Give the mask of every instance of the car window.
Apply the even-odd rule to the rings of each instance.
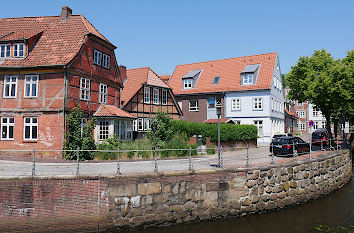
[[[305,141],[304,141],[300,138],[296,137],[298,138],[295,138],[296,142],[301,143],[305,143]]]

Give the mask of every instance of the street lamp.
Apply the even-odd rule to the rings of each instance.
[[[217,99],[219,100],[216,100],[215,109],[216,107],[216,113],[218,117],[218,167],[221,167],[221,158],[220,141],[220,125],[221,109],[221,99]]]

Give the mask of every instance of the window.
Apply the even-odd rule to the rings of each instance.
[[[241,121],[239,120],[234,120],[234,121],[236,125],[240,125],[241,123]]]
[[[246,85],[253,84],[253,74],[251,73],[247,74],[243,74],[242,77],[243,81],[243,85]]]
[[[322,124],[321,128],[326,128],[326,121],[323,121],[321,122]]]
[[[26,75],[25,78],[25,92],[24,97],[38,97],[39,80],[39,76],[37,75]]]
[[[4,98],[16,98],[17,80],[17,76],[5,76],[4,79]]]
[[[318,115],[319,115],[317,110],[315,109],[313,109],[313,115],[314,117],[318,117]]]
[[[81,78],[80,81],[80,99],[83,100],[88,101],[90,98],[90,80],[85,78]]]
[[[108,139],[109,135],[109,122],[107,121],[100,121],[99,124],[99,140],[104,140]]]
[[[208,102],[208,109],[215,109],[215,99],[209,99]]]
[[[303,106],[303,101],[302,103],[298,103],[298,106]]]
[[[144,119],[143,118],[139,118],[138,121],[138,130],[144,130],[144,126],[143,123]]]
[[[167,105],[167,90],[162,90],[162,105]]]
[[[198,100],[190,100],[189,103],[189,111],[199,111],[199,109]]]
[[[110,67],[110,56],[106,54],[103,54],[102,66],[109,69]]]
[[[38,118],[36,117],[25,117],[24,120],[24,140],[37,140],[38,130]]]
[[[306,124],[304,123],[300,123],[300,130],[305,130],[306,128]]]
[[[137,120],[133,120],[133,126],[132,124],[133,130],[133,131],[137,131]]]
[[[150,103],[150,88],[149,87],[145,87],[144,90],[144,103]]]
[[[94,64],[101,65],[102,59],[102,52],[98,51],[99,50],[94,50]]]
[[[13,56],[16,57],[24,57],[24,44],[14,44],[13,47]]]
[[[155,88],[153,90],[153,104],[157,104],[158,106],[159,102],[159,89]]]
[[[13,140],[14,138],[14,118],[12,117],[2,117],[1,120],[1,139],[4,140]]]
[[[254,125],[257,127],[258,131],[258,135],[259,137],[263,137],[263,121],[261,120],[256,120],[255,122],[254,120]]]
[[[305,115],[305,111],[300,111],[299,114],[300,119],[301,118],[305,118],[306,114]]]
[[[253,110],[262,110],[262,98],[253,98]]]
[[[105,84],[100,83],[99,90],[99,102],[103,104],[107,104],[107,85]]]
[[[314,130],[318,129],[319,127],[319,122],[317,121],[315,121],[314,124],[313,128],[314,126]]]
[[[183,89],[188,89],[192,88],[192,79],[184,79],[183,82]]]
[[[11,56],[11,46],[10,44],[6,44],[4,45],[0,45],[0,57],[3,58],[7,58]]]
[[[220,77],[214,77],[212,84],[218,84],[220,79]]]
[[[236,98],[231,100],[232,111],[236,111],[241,110],[240,102],[240,98]]]
[[[150,129],[149,118],[144,118],[144,130],[146,130]]]

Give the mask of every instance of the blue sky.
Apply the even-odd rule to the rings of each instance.
[[[311,56],[314,50],[324,48],[336,58],[346,57],[346,51],[354,49],[354,0],[329,1],[325,0],[268,1],[204,0],[139,0],[111,1],[105,0],[97,1],[65,0],[25,1],[17,0],[15,4],[11,1],[3,1],[0,18],[30,16],[59,15],[63,5],[67,5],[72,8],[74,14],[82,14],[107,38],[118,47],[116,51],[118,63],[127,66],[128,69],[149,66],[159,74],[171,74],[176,65],[204,61],[236,57],[277,51],[279,53],[282,73],[287,73],[292,65],[296,64],[299,56]]]

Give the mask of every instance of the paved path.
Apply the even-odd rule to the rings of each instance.
[[[77,170],[77,166],[76,162],[67,163],[69,162],[41,162],[35,164],[35,175],[42,177],[55,177],[76,175]],[[0,160],[0,178],[19,177],[28,177],[32,175],[32,162],[14,161]],[[79,175],[102,175],[104,176],[117,175],[117,164],[116,160],[111,162],[106,162],[88,163],[82,162],[79,166]],[[125,161],[119,163],[121,174],[144,174],[154,172],[155,165],[154,160],[150,160],[146,161]],[[189,171],[189,159],[184,158],[182,159],[161,159],[157,161],[157,167],[158,171],[168,173],[168,172]],[[223,167],[228,168],[236,168],[245,167],[247,163],[247,150],[243,149],[243,150],[224,152],[223,155]],[[248,158],[249,166],[255,166],[273,163],[269,151],[269,147],[259,147],[257,148],[250,148],[248,152]],[[192,168],[195,170],[217,170],[218,158],[216,154],[207,156],[192,158]],[[293,160],[293,158],[274,157],[274,163],[281,163]],[[298,156],[299,160],[308,158],[308,155]],[[320,153],[318,152],[313,152],[313,156]]]

